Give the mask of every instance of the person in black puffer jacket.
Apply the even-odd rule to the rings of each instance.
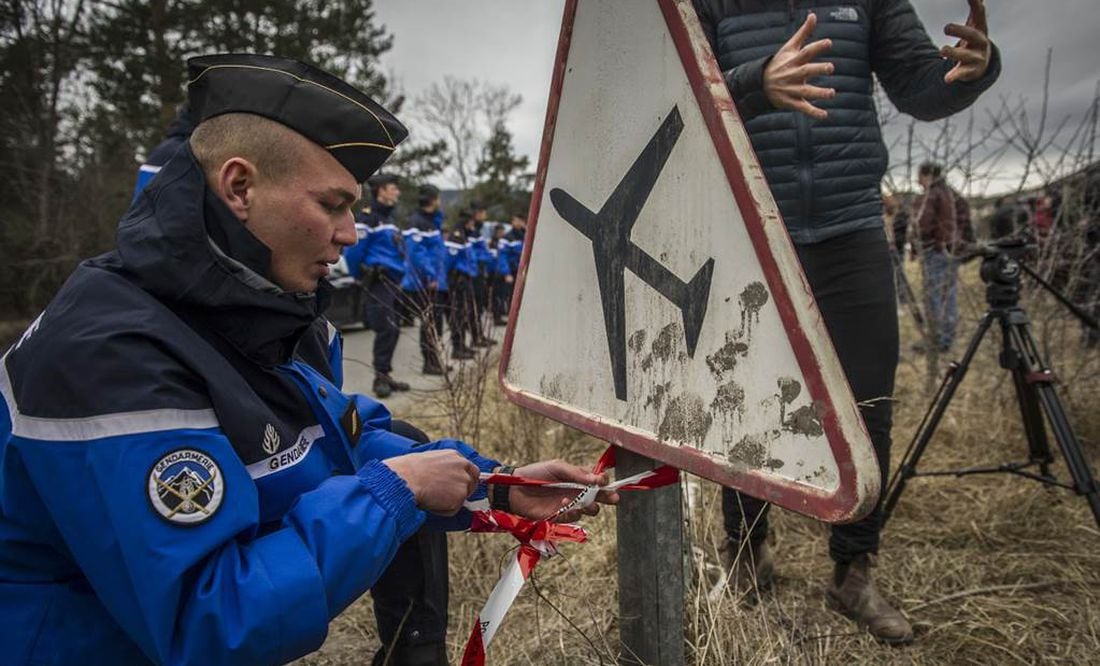
[[[889,161],[873,101],[873,74],[898,109],[921,120],[937,120],[967,108],[1000,74],[1000,54],[988,39],[983,1],[971,0],[967,25],[950,24],[944,31],[960,42],[937,50],[908,0],[694,0],[694,5],[792,239],[848,379],[867,425],[884,480],[889,458],[892,398],[898,350],[897,317],[889,251],[884,231],[880,183]],[[910,623],[877,592],[868,572],[878,548],[882,511],[878,508],[857,523],[833,527],[829,551],[837,566],[826,595],[831,606],[867,627],[880,641],[906,643],[913,637]],[[726,489],[723,499],[729,553],[748,552],[738,560],[739,572],[766,588],[773,569],[767,545],[767,503]]]

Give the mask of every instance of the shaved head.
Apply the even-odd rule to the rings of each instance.
[[[190,139],[192,151],[207,177],[208,181],[216,177],[223,164],[231,158],[242,158],[252,163],[256,168],[258,177],[275,182],[280,182],[293,174],[305,151],[315,146],[310,140],[286,126],[258,115],[243,113],[230,113],[213,117],[199,124]]]

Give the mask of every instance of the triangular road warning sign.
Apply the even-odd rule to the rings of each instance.
[[[879,471],[864,426],[779,214],[689,0],[568,0],[558,49],[524,255],[501,365],[501,383],[512,401],[608,441],[799,512],[832,522],[852,520],[869,511],[879,493]]]

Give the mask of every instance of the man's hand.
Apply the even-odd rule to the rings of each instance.
[[[539,520],[552,516],[576,497],[579,491],[573,489],[560,489],[526,486],[514,486],[510,488],[509,500],[513,513],[529,518]],[[597,475],[560,460],[551,460],[531,464],[516,469],[514,473],[527,478],[602,486],[609,482],[606,474]],[[600,492],[596,498],[596,503],[582,509],[572,510],[558,517],[555,522],[571,522],[579,519],[581,515],[596,515],[600,509],[597,503],[616,504],[619,499],[618,493]]]
[[[774,108],[797,110],[815,119],[823,119],[827,117],[826,111],[811,104],[810,100],[830,99],[835,96],[835,89],[809,85],[809,79],[819,76],[831,74],[834,70],[833,63],[816,63],[812,61],[830,49],[832,45],[831,40],[825,39],[804,45],[816,26],[816,15],[811,13],[799,29],[770,60],[765,69],[763,84],[765,95]]]
[[[978,80],[986,73],[991,57],[992,49],[988,35],[988,31],[984,0],[968,0],[970,11],[965,25],[949,24],[943,29],[946,34],[960,39],[954,46],[942,46],[941,53],[944,57],[953,60],[956,64],[944,77],[945,82],[950,84],[956,81],[968,82]]]
[[[512,275],[506,275],[504,279],[506,283],[511,284],[515,281]]]
[[[474,492],[479,482],[479,469],[473,464],[454,450],[441,450],[418,453],[412,453],[382,460],[385,464],[404,480],[414,495],[418,506],[425,511],[445,516],[452,516],[460,510],[466,498]]]

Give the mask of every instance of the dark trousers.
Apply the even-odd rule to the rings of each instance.
[[[443,324],[445,313],[445,302],[446,294],[431,290],[413,292],[409,291],[404,292],[405,296],[412,305],[417,316],[421,318],[420,337],[420,347],[424,365],[439,367],[443,364],[438,352],[442,349]]]
[[[445,532],[422,529],[399,547],[394,559],[372,589],[375,615],[382,647],[382,654],[392,652],[388,663],[395,666],[406,664],[446,664],[446,640],[448,605],[448,587],[447,542]],[[424,433],[406,422],[394,420],[391,429],[395,433],[421,443],[430,441]]]
[[[492,279],[491,299],[492,303],[492,313],[495,318],[503,318],[507,316],[509,312],[512,288],[512,284],[505,281],[505,276],[499,275],[495,275]]]
[[[872,228],[810,245],[795,246],[856,402],[874,401],[860,409],[876,454],[884,489],[889,464],[890,436],[895,373],[898,359],[898,326],[892,264],[884,231]],[[766,538],[768,503],[729,489],[723,489],[723,511],[727,535],[734,545],[746,539],[756,545]],[[829,555],[838,563],[847,563],[862,553],[877,553],[881,521],[881,501],[869,515],[851,524],[832,526]]]
[[[397,286],[385,276],[379,276],[369,282],[365,291],[364,324],[375,333],[373,348],[373,367],[377,373],[389,374],[392,370],[392,361],[400,331],[395,306],[399,296]]]
[[[477,333],[475,329],[476,309],[474,286],[474,278],[463,274],[454,273],[448,278],[449,290],[449,322],[453,349],[466,348],[466,333],[470,332],[472,341],[477,339]]]
[[[484,323],[483,321],[484,313],[489,310],[490,289],[489,288],[489,276],[483,272],[473,279],[473,295],[471,315],[471,332],[475,340],[481,339],[485,337],[483,329]]]

